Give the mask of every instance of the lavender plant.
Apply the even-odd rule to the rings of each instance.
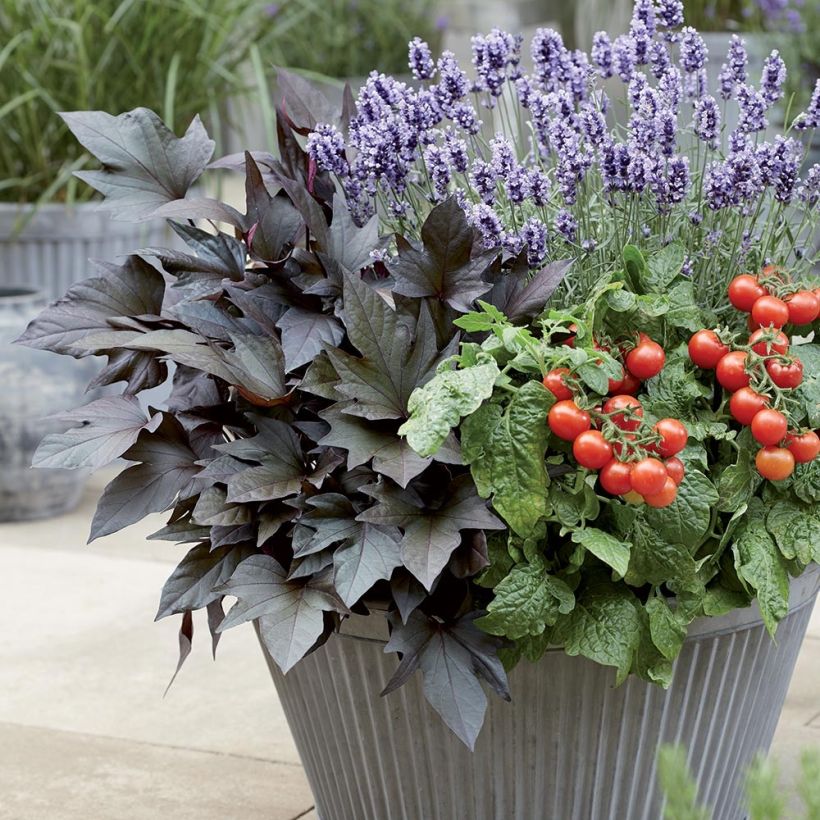
[[[820,172],[816,166],[799,179],[805,145],[790,133],[765,140],[770,111],[782,98],[787,69],[776,50],[769,55],[760,78],[749,77],[744,40],[735,36],[717,89],[706,88],[707,47],[696,29],[684,25],[681,0],[637,0],[629,33],[612,40],[604,31],[596,33],[590,54],[566,49],[558,32],[540,29],[530,42],[531,72],[522,69],[522,40],[498,29],[473,38],[471,76],[446,51],[436,60],[423,40],[410,43],[409,65],[417,84],[413,86],[375,71],[361,90],[347,136],[330,124],[320,124],[308,139],[308,150],[318,167],[335,175],[357,220],[362,223],[377,212],[386,231],[416,236],[432,206],[454,194],[485,247],[502,246],[508,258],[523,254],[531,268],[572,254],[578,260],[565,282],[563,295],[583,298],[605,270],[611,269],[625,243],[635,242],[651,252],[678,241],[687,249],[686,267],[707,307],[717,307],[729,279],[741,270],[773,260],[806,269],[813,260],[807,215],[817,207]],[[794,128],[814,130],[820,120],[820,85],[808,108],[795,119]],[[729,133],[724,125],[729,107],[738,109],[738,127]],[[623,91],[623,99],[610,98],[612,76]]]

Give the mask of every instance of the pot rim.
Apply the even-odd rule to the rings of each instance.
[[[755,599],[749,606],[718,616],[703,616],[695,619],[688,627],[686,641],[701,640],[752,628],[764,623]],[[388,605],[384,601],[368,603],[370,615],[361,615],[355,614],[343,620],[334,636],[370,642],[386,643],[389,637],[387,622]],[[807,567],[799,577],[790,578],[789,614],[813,604],[820,587],[820,564],[813,564]],[[545,653],[565,651],[560,647],[549,647]]]

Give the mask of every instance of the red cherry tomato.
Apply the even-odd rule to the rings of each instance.
[[[573,455],[580,466],[597,471],[613,459],[613,449],[599,430],[588,430],[579,434],[573,443]]]
[[[774,296],[766,295],[759,298],[754,304],[752,308],[752,318],[757,325],[763,327],[769,327],[782,328],[789,320],[789,309],[786,303],[782,300]]]
[[[645,503],[654,508],[661,508],[666,507],[673,503],[676,498],[678,490],[678,486],[672,477],[667,477],[661,491],[654,494],[648,494],[644,496]]]
[[[714,369],[721,358],[729,352],[729,348],[722,342],[714,331],[705,329],[696,332],[691,338],[688,344],[689,357],[697,367],[708,369]]]
[[[729,300],[733,306],[739,310],[746,312],[750,312],[755,302],[766,293],[765,289],[760,285],[756,277],[750,274],[741,274],[733,279],[730,283],[728,289],[728,294]]]
[[[805,325],[814,322],[820,312],[820,302],[813,291],[805,290],[797,292],[786,298],[789,314],[789,323],[796,325]]]
[[[613,395],[621,393],[626,373],[621,365],[621,377],[618,379],[609,378],[607,391],[609,395]]]
[[[762,328],[758,328],[752,334],[749,339],[749,343],[753,350],[759,355],[764,356],[776,354],[785,354],[789,348],[789,338],[781,331],[777,331],[775,336],[767,341],[758,341],[766,334],[770,332],[766,329]]]
[[[613,458],[605,465],[601,469],[599,475],[600,484],[605,491],[612,495],[624,495],[632,490],[631,478],[631,465]]]
[[[748,356],[747,352],[741,351],[732,351],[724,356],[717,365],[716,370],[716,375],[719,382],[724,388],[732,392],[736,391],[743,387],[747,387],[750,383],[750,377],[745,368]]]
[[[572,399],[573,395],[572,391],[566,384],[564,379],[570,372],[568,368],[563,367],[553,369],[547,373],[543,380],[544,386],[553,393],[558,400],[565,400]]]
[[[767,398],[748,387],[743,387],[732,394],[729,404],[731,414],[735,420],[744,425],[750,425],[754,417],[767,406]]]
[[[634,396],[639,392],[642,384],[638,378],[630,372],[626,370],[620,389],[620,394]]]
[[[622,430],[633,432],[640,426],[640,420],[643,416],[643,408],[641,402],[632,396],[621,394],[608,399],[603,408],[604,413],[612,414],[611,421]]]
[[[792,434],[787,437],[786,442],[786,447],[792,454],[797,463],[807,463],[813,460],[820,454],[820,437],[813,431],[807,431],[800,434]]]
[[[551,430],[557,437],[569,441],[574,441],[581,433],[591,429],[591,420],[589,414],[578,407],[573,400],[561,400],[552,406],[548,415],[548,423]]]
[[[666,468],[660,460],[653,457],[647,457],[637,462],[632,468],[631,477],[633,490],[645,497],[649,495],[655,495],[663,491],[668,475]]]
[[[665,466],[670,477],[674,481],[676,485],[680,485],[683,480],[685,473],[685,467],[682,461],[678,457],[673,457],[665,460]]]
[[[758,471],[764,478],[774,481],[779,481],[788,478],[794,470],[795,464],[795,458],[790,450],[778,447],[768,446],[758,451],[755,460]]]
[[[665,354],[663,348],[657,343],[647,338],[643,340],[626,355],[626,367],[634,376],[641,380],[649,379],[661,372],[665,363]]]
[[[766,368],[772,380],[778,387],[786,389],[792,389],[797,387],[802,383],[804,370],[801,359],[795,357],[790,363],[785,363],[775,359],[766,360]]]
[[[788,427],[786,416],[774,409],[764,408],[757,413],[752,420],[751,431],[754,438],[761,444],[765,446],[773,446],[782,441],[786,435]]]
[[[667,458],[674,456],[685,448],[688,438],[688,432],[684,424],[676,419],[670,418],[666,418],[657,422],[653,428],[661,437],[661,441],[657,446],[657,450],[662,457]]]

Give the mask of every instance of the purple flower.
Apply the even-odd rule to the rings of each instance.
[[[596,250],[597,244],[595,240],[591,238],[585,238],[580,244],[585,253],[590,254]]]
[[[479,132],[481,125],[475,110],[469,103],[459,103],[453,109],[450,115],[452,120],[463,130],[470,135],[474,135]]]
[[[494,202],[496,194],[496,181],[497,177],[494,170],[490,164],[482,160],[477,160],[473,163],[470,173],[470,179],[472,186],[483,202],[488,205]]]
[[[817,79],[815,86],[808,108],[797,117],[794,122],[794,127],[799,130],[811,129],[820,127],[820,79]]]
[[[488,249],[498,247],[502,240],[503,234],[503,227],[500,219],[493,209],[487,203],[478,203],[472,205],[467,215],[469,223],[479,232],[482,245]]]
[[[764,63],[761,80],[761,93],[767,104],[771,106],[783,96],[783,85],[786,79],[787,71],[784,63],[777,50],[773,50]]]
[[[803,150],[801,145],[797,140],[777,135],[775,142],[774,155],[776,172],[774,176],[774,185],[775,199],[784,204],[789,204],[792,200],[798,181],[798,175],[803,156]]]
[[[763,96],[749,84],[742,84],[737,87],[737,98],[739,109],[738,130],[747,134],[765,130],[768,125],[766,114],[767,105]]]
[[[708,82],[707,72],[704,67],[686,76],[686,93],[688,98],[693,99],[697,99],[705,95],[707,90]]]
[[[681,268],[681,274],[687,277],[691,277],[693,272],[694,259],[687,255]]]
[[[746,84],[748,77],[747,73],[748,57],[745,46],[745,41],[737,35],[732,35],[727,56],[727,61],[723,64],[719,77],[721,88],[721,94],[724,99],[730,99],[737,85]]]
[[[690,27],[682,28],[680,44],[680,54],[681,64],[685,72],[690,74],[696,72],[705,67],[708,57],[708,50],[702,38],[694,28]]]
[[[597,66],[600,76],[604,78],[608,78],[612,76],[613,53],[611,40],[608,34],[604,31],[599,31],[594,34],[591,55],[593,63]]]
[[[604,184],[604,188],[607,192],[622,191],[628,187],[628,176],[631,159],[629,151],[626,145],[609,141],[604,146],[601,157],[601,171]]]
[[[546,174],[538,168],[531,168],[529,171],[529,185],[530,195],[533,201],[537,206],[542,207],[546,205],[549,199],[550,181]]]
[[[756,153],[750,146],[745,150],[732,154],[726,161],[725,165],[729,175],[730,186],[729,193],[732,204],[738,205],[745,201],[755,200],[761,193],[762,183],[760,170],[757,162]]]
[[[511,143],[505,138],[503,134],[499,133],[490,142],[490,146],[492,154],[490,165],[496,180],[504,180],[511,171],[516,167],[517,163],[514,149]]]
[[[704,177],[704,193],[707,205],[711,210],[716,211],[728,207],[732,204],[731,178],[723,163],[716,161],[712,161],[707,168]]]
[[[477,35],[472,38],[472,62],[476,70],[477,79],[476,86],[477,90],[490,92],[491,97],[501,96],[503,86],[507,79],[507,70],[510,65],[517,66],[520,59],[518,51],[519,42],[510,34],[495,27],[488,35]]]
[[[539,28],[533,37],[531,44],[531,53],[536,75],[542,88],[546,91],[554,91],[570,78],[570,57],[560,34],[554,30]]]
[[[635,0],[632,17],[633,23],[639,21],[645,25],[649,37],[653,37],[656,32],[656,13],[653,0]]]
[[[673,110],[678,111],[683,93],[681,75],[679,70],[674,66],[670,66],[669,70],[660,78],[657,88],[664,100],[666,105]]]
[[[527,249],[527,257],[529,268],[537,268],[545,259],[547,250],[547,243],[548,233],[547,228],[541,220],[534,216],[526,221],[521,230],[520,237]]]
[[[645,74],[636,72],[632,76],[629,82],[627,91],[630,104],[634,110],[640,107],[643,99],[643,95],[645,90],[649,89],[648,81]],[[653,114],[655,110],[647,112],[645,110],[644,114],[648,113]]]
[[[678,126],[677,114],[669,109],[661,109],[656,116],[657,138],[664,156],[668,157],[672,157],[675,151]]]
[[[630,29],[630,35],[634,44],[634,48],[635,58],[638,65],[646,65],[649,61],[649,52],[651,41],[651,37],[645,23],[639,19],[633,19]]]
[[[437,62],[439,81],[433,89],[436,99],[443,110],[448,113],[452,111],[454,106],[464,98],[469,89],[469,82],[466,74],[459,65],[453,53],[445,50]]]
[[[668,182],[669,186],[668,201],[671,204],[676,204],[682,202],[685,198],[689,190],[690,181],[689,168],[689,161],[688,157],[678,156],[669,161],[668,168]]]
[[[652,73],[655,78],[659,79],[666,74],[671,64],[668,48],[662,40],[657,40],[652,42],[649,53],[649,61]]]
[[[673,29],[682,25],[684,21],[684,8],[682,0],[658,0],[657,7],[657,23],[659,27],[667,29]]]
[[[810,208],[814,208],[820,201],[820,164],[814,163],[810,169],[805,179],[800,185],[798,189],[798,198]]]
[[[466,142],[462,139],[450,128],[445,131],[444,142],[444,148],[449,163],[454,170],[460,173],[466,173],[469,165],[469,156]]]
[[[628,83],[632,77],[634,72],[636,62],[635,45],[631,37],[627,35],[621,35],[615,39],[613,47],[613,63],[614,71],[623,82]]]
[[[708,144],[714,149],[720,129],[721,118],[719,109],[714,98],[710,96],[705,96],[698,100],[695,106],[693,120],[695,133],[699,139]]]
[[[565,209],[561,209],[556,216],[554,223],[555,230],[563,236],[568,243],[572,243],[576,240],[578,226],[577,222],[570,212]]]
[[[603,143],[607,133],[607,129],[606,120],[603,114],[590,102],[585,102],[581,104],[580,113],[581,130],[590,144],[596,147],[600,147]]]
[[[449,184],[451,180],[451,172],[445,151],[436,145],[428,145],[424,152],[424,160],[426,168],[432,182],[434,191],[434,200],[439,201],[445,198],[447,194]]]
[[[530,195],[530,183],[528,171],[520,166],[516,166],[507,174],[505,182],[505,190],[510,201],[516,204],[520,204]]]
[[[534,90],[529,77],[523,76],[516,80],[515,85],[516,90],[520,104],[525,109],[529,109]]]
[[[510,256],[517,257],[521,251],[524,243],[519,233],[512,231],[504,231],[502,237],[502,245],[504,249]]]
[[[408,64],[414,78],[418,80],[429,80],[435,75],[435,66],[429,45],[419,37],[415,37],[409,44],[409,57]]]
[[[701,212],[695,211],[691,211],[688,215],[689,220],[692,225],[696,226],[700,225],[703,221],[703,216]]]
[[[345,153],[345,139],[335,126],[330,124],[318,124],[316,130],[308,134],[307,145],[307,151],[309,155],[316,163],[319,168],[342,177],[348,174],[349,168]]]
[[[570,62],[570,75],[568,83],[574,97],[575,101],[580,102],[587,99],[590,90],[593,84],[594,71],[584,51],[576,50],[571,53]]]

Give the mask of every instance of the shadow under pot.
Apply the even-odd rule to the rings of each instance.
[[[89,376],[89,363],[67,359],[45,351],[33,350],[12,343],[49,302],[40,291],[25,288],[0,286],[0,521],[27,520],[55,516],[74,508],[79,501],[88,475],[87,471],[30,468],[33,455],[44,435],[65,430],[68,425],[45,418],[83,403],[84,388]]]

